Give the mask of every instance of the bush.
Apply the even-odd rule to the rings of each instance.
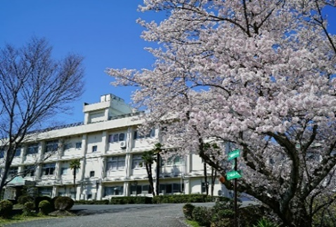
[[[183,212],[186,219],[191,220],[193,219],[193,217],[192,213],[195,207],[195,206],[189,203],[188,203],[184,205],[183,208]]]
[[[46,215],[48,215],[51,211],[52,213],[53,208],[51,203],[49,202],[50,201],[44,200],[40,202],[38,207],[41,214]]]
[[[51,205],[52,203],[52,199],[50,197],[46,196],[38,196],[40,197],[36,197],[35,200],[35,205],[36,213],[39,212],[39,203],[44,200],[47,200]]]
[[[195,207],[193,210],[192,214],[193,218],[199,225],[209,227],[211,223],[212,214],[212,210],[211,208],[203,207]]]
[[[204,195],[200,194],[189,194],[187,195],[171,195],[155,196],[153,199],[153,203],[157,204],[160,203],[191,203],[208,202],[221,201],[225,201],[229,200],[229,199],[225,197],[209,196]]]
[[[266,212],[265,207],[261,206],[247,206],[249,207],[244,207],[239,209],[239,221],[242,226],[252,226],[258,223],[258,221],[262,219],[265,215],[266,217]]]
[[[13,209],[13,203],[8,200],[4,200],[0,201],[0,216],[4,218],[9,218]]]
[[[56,199],[60,196],[55,196],[55,197],[51,199],[51,203],[53,211],[56,210],[55,205],[55,203]]]
[[[66,210],[67,210],[67,211],[71,209],[74,204],[74,200],[69,197],[63,196],[58,197],[55,201],[55,209],[58,210],[62,210],[60,211]]]
[[[35,206],[34,207],[34,202],[30,201],[25,203],[24,202],[23,211],[23,215],[26,216],[32,216],[35,214],[31,211],[34,210]]]
[[[258,221],[256,225],[253,225],[253,227],[278,227],[280,226],[276,224],[269,220],[265,218],[262,218],[262,219]]]
[[[32,202],[34,201],[33,197],[26,195],[22,195],[18,197],[18,203],[23,205],[27,203],[28,202]]]
[[[77,200],[76,199],[75,204],[96,204],[100,205],[109,204],[109,200],[105,199],[107,200]]]

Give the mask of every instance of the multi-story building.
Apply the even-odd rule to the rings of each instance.
[[[88,200],[93,199],[101,200],[116,196],[140,195],[151,196],[146,170],[141,157],[142,153],[154,148],[153,144],[158,142],[158,129],[154,129],[146,136],[140,135],[137,131],[137,126],[143,122],[139,117],[139,113],[126,104],[121,98],[110,94],[101,96],[100,102],[92,104],[84,103],[83,109],[84,115],[84,122],[58,127],[40,132],[34,138],[30,133],[30,141],[17,150],[8,177],[23,173],[24,175],[15,177],[6,187],[5,197],[13,197],[18,190],[14,190],[29,184],[34,185],[40,195],[56,196],[58,195],[76,197],[77,200],[82,199]],[[163,162],[161,167],[153,166],[153,174],[156,179],[155,169],[160,168],[160,194],[178,194],[205,193],[205,186],[202,160],[196,155],[189,154],[183,157],[177,156]],[[70,167],[71,161],[80,159],[80,168],[76,171],[75,185],[73,171]],[[217,179],[214,192],[217,196],[222,188]]]

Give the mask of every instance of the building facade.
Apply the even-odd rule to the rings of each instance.
[[[34,185],[40,195],[55,196],[69,196],[77,200],[95,200],[108,199],[114,196],[127,196],[134,195],[151,196],[146,170],[141,157],[143,152],[153,149],[154,145],[158,140],[158,129],[154,129],[146,136],[138,134],[137,127],[142,121],[139,117],[139,113],[126,104],[121,98],[109,94],[101,96],[100,102],[92,104],[84,103],[83,109],[84,115],[83,123],[72,124],[47,130],[34,134],[30,134],[29,141],[17,150],[10,170],[9,177],[17,176],[6,186],[5,197],[9,198],[18,197],[16,189],[28,184]],[[160,168],[160,194],[182,194],[205,193],[205,185],[203,171],[204,166],[200,157],[194,153],[183,157],[177,156],[163,161],[161,166],[157,167],[154,162],[153,168],[154,182],[156,177],[155,169]],[[70,163],[76,159],[80,160],[80,168],[76,170],[74,183],[74,172],[70,167]],[[221,194],[221,183],[216,179],[214,195]],[[210,167],[207,167],[209,175],[211,172]]]

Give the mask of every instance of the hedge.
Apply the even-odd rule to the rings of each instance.
[[[105,204],[109,204],[109,200],[79,200],[74,202],[76,203],[74,204],[94,204],[98,205]]]
[[[130,196],[126,197],[112,197],[110,203],[113,204],[151,204],[153,199],[152,197],[136,196]]]
[[[231,200],[225,197],[212,196],[208,196],[200,194],[190,194],[186,195],[171,195],[155,196],[153,199],[153,203],[195,203],[208,202],[222,201],[226,201]]]

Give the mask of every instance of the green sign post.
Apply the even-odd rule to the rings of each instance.
[[[240,150],[236,149],[238,150],[235,150],[229,153],[228,155],[228,159],[229,161],[240,156]]]
[[[238,171],[231,171],[226,173],[227,179],[228,180],[236,179],[241,178],[241,176]]]
[[[237,159],[240,155],[240,151],[241,150],[237,149],[235,150],[234,150],[228,154],[228,160],[234,160],[233,167],[234,170],[226,173],[227,180],[231,180],[234,179],[234,207],[235,211],[234,224],[235,227],[238,227],[238,209],[237,200],[238,202],[237,193],[237,179],[241,178],[242,177],[240,173],[238,172],[237,167],[238,163]]]

